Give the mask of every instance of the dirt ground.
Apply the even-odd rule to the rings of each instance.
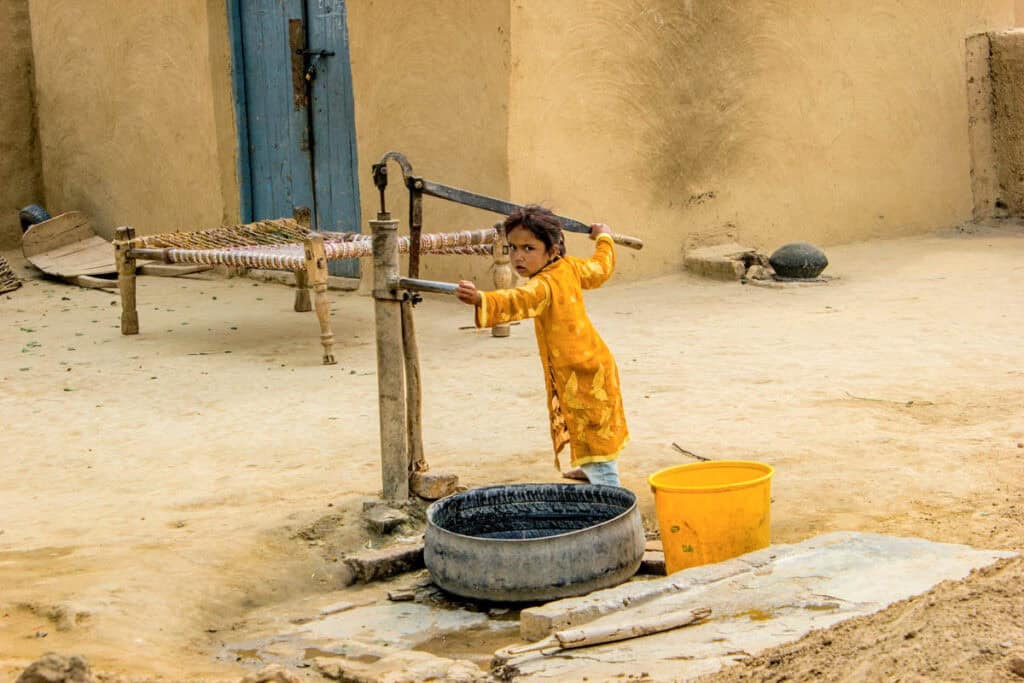
[[[243,631],[253,611],[334,590],[335,555],[370,543],[355,518],[362,503],[380,492],[372,302],[361,294],[332,292],[337,366],[321,366],[316,317],[291,311],[293,291],[279,284],[232,279],[142,277],[139,281],[140,336],[121,337],[117,295],[32,278],[0,300],[0,680],[9,680],[45,651],[85,655],[94,669],[140,678],[237,680],[249,667],[216,656],[226,631]],[[774,465],[773,541],[794,542],[832,530],[872,531],[1001,549],[1024,549],[1024,306],[1024,227],[1004,223],[915,238],[830,247],[830,284],[776,289],[702,280],[686,274],[608,286],[589,295],[588,309],[619,363],[633,441],[621,460],[624,485],[639,494],[645,516],[654,516],[647,475],[686,460],[671,444],[708,457],[757,459]],[[424,378],[426,456],[435,470],[456,472],[467,486],[560,479],[551,464],[540,370],[530,325],[517,326],[508,340],[470,329],[469,308],[433,297],[416,309]],[[718,680],[912,680],[1004,680],[1013,656],[1024,656],[1021,561],[1012,561],[871,617],[841,625],[719,675]],[[331,553],[296,531],[330,519],[338,530]],[[4,252],[15,268],[27,273],[19,253]]]

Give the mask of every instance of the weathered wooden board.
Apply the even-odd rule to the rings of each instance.
[[[79,276],[65,277],[63,279],[68,282],[85,288],[96,289],[115,289],[119,286],[117,279],[108,279],[97,277],[90,275],[77,275]]]
[[[137,270],[139,275],[144,275],[166,277],[175,277],[209,271],[214,268],[214,266],[199,264],[175,264],[153,263],[146,263],[139,266]]]
[[[70,211],[34,225],[25,232],[22,239],[23,252],[29,262],[43,272],[56,277],[72,277],[80,275],[97,275],[117,272],[114,257],[113,246],[95,233],[88,217],[78,211]]]

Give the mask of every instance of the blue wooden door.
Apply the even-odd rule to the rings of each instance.
[[[249,193],[243,193],[243,204],[248,204],[247,220],[291,216],[308,209],[312,226],[319,231],[359,232],[360,224],[352,90],[344,0],[238,0],[232,9],[235,38],[236,70],[243,151],[243,181]],[[358,260],[330,262],[331,274],[358,277]]]

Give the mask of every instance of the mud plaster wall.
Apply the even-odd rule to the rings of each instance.
[[[173,230],[212,227],[237,218],[239,197],[235,161],[237,147],[230,81],[227,20],[223,2],[201,0],[149,3],[83,3],[72,0],[30,0],[35,66],[39,132],[47,209],[52,213],[75,209],[88,213],[100,234],[109,237],[116,226],[130,224],[144,234]]]
[[[21,233],[17,210],[26,204],[42,200],[39,152],[35,132],[32,90],[32,55],[28,0],[0,0],[0,45],[4,45],[4,55],[0,62],[0,166],[0,248],[17,244]]]
[[[379,195],[371,180],[370,167],[389,149],[405,153],[418,176],[499,197],[508,196],[507,146],[509,71],[509,0],[432,0],[348,1],[347,6],[356,121],[363,223],[375,217],[379,208]],[[498,216],[427,197],[423,209],[423,231],[433,232],[490,227]],[[490,259],[460,256],[423,257],[420,276],[448,280],[464,277],[490,284]],[[408,227],[408,195],[396,164],[389,165],[388,209],[406,234]]]
[[[648,240],[648,249],[620,260],[627,275],[650,274],[678,268],[685,246],[736,240],[768,251],[795,238],[826,244],[925,231],[970,219],[972,208],[965,80],[965,38],[973,34],[1014,24],[1014,0],[827,3],[827,10],[792,1],[608,0],[514,0],[511,21],[513,54],[509,151],[511,191],[519,199],[539,200],[586,221],[599,219]],[[590,248],[576,240],[569,250]]]
[[[1011,213],[1019,215],[1024,213],[1024,29],[1016,29],[1011,31],[989,34],[991,53],[990,59],[992,98],[992,118],[993,146],[995,150],[998,185],[997,190],[998,201]]]

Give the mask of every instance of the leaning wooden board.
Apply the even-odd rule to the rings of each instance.
[[[70,211],[34,225],[25,232],[22,238],[23,253],[30,263],[47,274],[58,277],[69,278],[82,275],[112,274],[117,272],[111,243],[98,236],[94,231],[88,217],[78,211]]]

